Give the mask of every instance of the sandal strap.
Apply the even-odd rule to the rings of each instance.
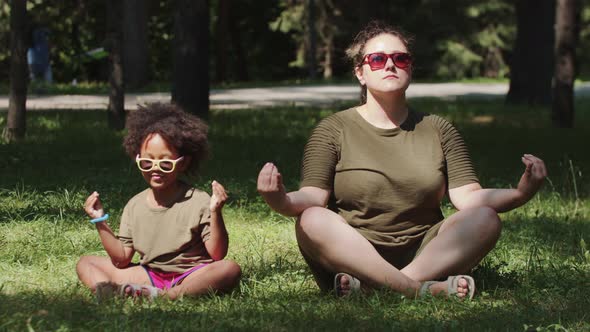
[[[420,297],[431,296],[430,287],[434,284],[438,282],[436,281],[426,281],[424,282],[423,282],[420,288],[418,293],[418,297]]]

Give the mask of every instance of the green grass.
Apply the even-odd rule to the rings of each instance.
[[[0,331],[144,330],[165,331],[188,330],[381,330],[586,331],[590,329],[590,196],[590,156],[587,145],[590,140],[590,100],[578,100],[575,130],[559,130],[549,127],[548,110],[504,106],[500,101],[418,99],[411,102],[415,108],[439,114],[453,121],[465,136],[483,186],[515,186],[522,171],[520,155],[528,151],[544,158],[549,170],[549,180],[538,196],[522,208],[502,215],[504,230],[498,245],[473,272],[478,288],[475,300],[467,303],[432,298],[412,300],[391,292],[380,292],[354,299],[338,299],[319,293],[297,247],[292,219],[271,212],[256,193],[255,182],[259,167],[270,159],[279,165],[289,190],[297,187],[302,150],[310,131],[319,120],[338,109],[283,108],[259,110],[213,111],[211,115],[211,142],[213,154],[195,185],[207,190],[212,179],[217,179],[229,190],[231,198],[224,212],[230,235],[230,257],[243,267],[243,278],[238,289],[225,296],[209,296],[197,299],[188,298],[172,303],[161,299],[151,303],[135,303],[130,300],[115,300],[99,305],[77,279],[74,266],[81,255],[104,253],[95,230],[88,222],[81,206],[87,194],[93,190],[99,191],[111,218],[108,223],[117,228],[121,211],[126,201],[145,186],[133,163],[125,155],[121,146],[121,136],[106,129],[106,115],[102,112],[36,112],[28,114],[27,140],[20,144],[0,144],[0,312]],[[446,215],[453,211],[446,201],[443,206]]]

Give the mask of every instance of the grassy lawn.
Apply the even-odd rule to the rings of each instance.
[[[288,189],[297,188],[302,150],[310,131],[319,120],[342,108],[326,109],[292,108],[257,110],[213,111],[210,119],[212,155],[196,185],[208,191],[211,180],[216,179],[230,191],[231,200],[223,211],[230,234],[230,257],[243,267],[243,278],[238,289],[225,296],[208,296],[196,299],[186,298],[173,303],[160,299],[152,303],[114,300],[99,305],[91,293],[78,282],[75,271],[76,259],[85,254],[105,255],[95,230],[82,210],[83,199],[93,190],[100,191],[112,228],[118,228],[119,216],[126,201],[146,186],[134,165],[121,148],[122,134],[110,132],[106,127],[106,115],[102,112],[33,112],[28,115],[28,139],[20,145],[0,144],[0,308],[0,331],[141,330],[167,331],[188,330],[359,330],[590,331],[590,167],[590,100],[578,100],[575,130],[551,129],[547,110],[504,106],[500,101],[418,99],[410,101],[415,108],[441,115],[453,121],[465,137],[483,186],[516,186],[523,168],[519,156],[532,152],[546,161],[550,177],[539,195],[522,208],[502,215],[504,230],[498,245],[473,272],[478,289],[474,301],[463,302],[432,298],[412,300],[391,292],[378,292],[354,299],[339,299],[319,293],[297,247],[292,219],[271,212],[256,192],[256,176],[263,163],[272,160],[279,165]],[[449,204],[443,203],[445,215],[454,212]],[[7,121],[0,116],[0,128]]]

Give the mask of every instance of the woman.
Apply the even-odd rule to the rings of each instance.
[[[315,128],[305,148],[300,189],[286,194],[278,169],[271,162],[262,167],[258,179],[258,191],[273,210],[288,216],[298,216],[296,231],[298,244],[321,290],[329,290],[334,286],[337,295],[346,295],[363,288],[387,287],[411,297],[432,293],[471,299],[475,290],[474,279],[465,275],[455,275],[468,272],[495,246],[501,232],[501,223],[497,213],[513,209],[527,203],[540,187],[547,173],[543,161],[527,153],[522,157],[525,171],[516,189],[482,189],[475,174],[464,142],[453,126],[440,117],[418,112],[408,108],[404,94],[411,81],[412,58],[408,51],[408,39],[391,27],[379,22],[372,22],[356,36],[347,53],[354,63],[354,72],[362,88],[362,105],[337,113],[325,119]],[[440,209],[440,204],[445,192],[458,211],[445,219]],[[446,281],[428,281],[437,280],[450,276]]]

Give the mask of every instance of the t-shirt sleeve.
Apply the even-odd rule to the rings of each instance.
[[[445,158],[448,183],[449,190],[450,189],[456,188],[467,184],[479,182],[466,145],[463,139],[457,129],[452,124],[440,117],[436,116],[435,119],[440,129],[442,147]]]
[[[313,131],[305,147],[304,151],[301,174],[301,180],[300,187],[312,186],[332,191],[336,164],[338,163],[340,146],[339,143],[342,126],[342,121],[334,115],[333,115],[321,121]]]
[[[122,243],[124,247],[133,247],[132,224],[130,209],[129,203],[124,209],[121,217],[121,221],[119,229],[118,238]]]

